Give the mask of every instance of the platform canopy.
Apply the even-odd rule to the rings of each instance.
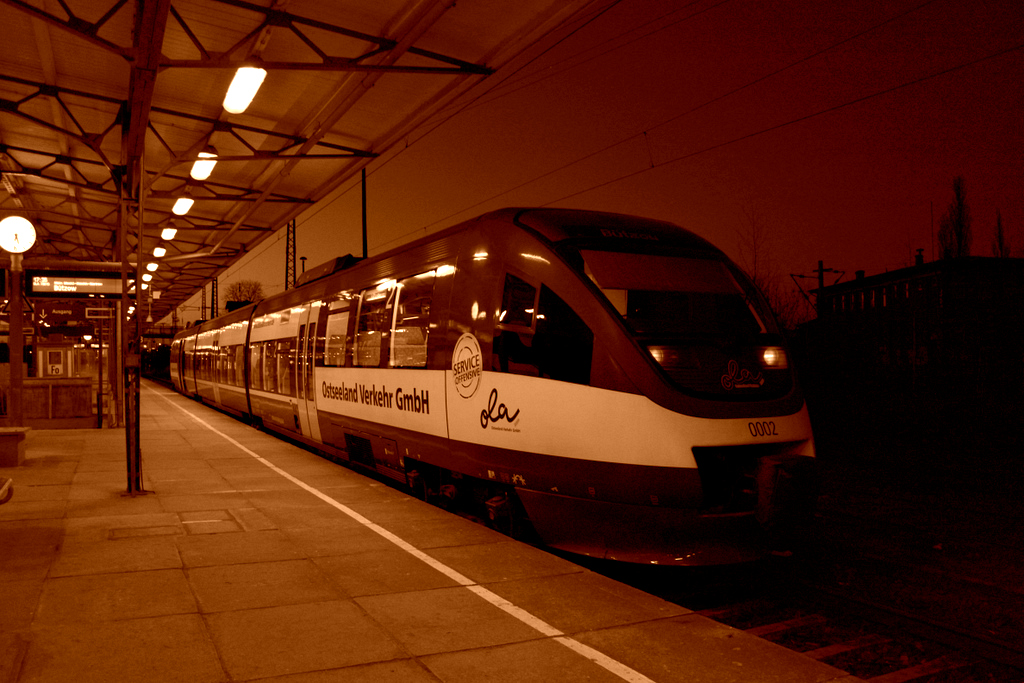
[[[25,257],[25,266],[58,267],[75,262],[100,268],[120,262],[117,246],[120,233],[134,263],[141,215],[143,227],[143,261],[158,263],[151,285],[161,296],[152,302],[152,319],[160,320],[240,257],[334,190],[447,106],[481,88],[498,69],[515,67],[597,10],[591,0],[9,0],[0,0],[0,175],[0,217],[18,213],[36,224],[38,243]],[[253,102],[242,114],[229,114],[221,104],[238,67],[262,67],[268,74]],[[206,180],[195,180],[189,172],[201,153],[216,153],[217,165]],[[183,195],[195,200],[191,210],[179,217],[171,208]],[[178,231],[172,239],[160,238],[165,227]],[[167,251],[161,258],[151,255],[158,245]]]

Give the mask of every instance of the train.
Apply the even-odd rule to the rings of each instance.
[[[690,566],[747,562],[781,550],[805,527],[815,500],[816,454],[811,422],[782,331],[761,293],[726,254],[695,233],[664,221],[595,211],[543,208],[509,208],[485,214],[372,258],[336,257],[302,274],[295,287],[179,332],[171,344],[170,376],[177,391],[434,502],[466,504],[485,522],[568,553],[629,563]]]

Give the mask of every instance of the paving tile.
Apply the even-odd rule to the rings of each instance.
[[[249,507],[235,508],[228,511],[241,528],[246,531],[259,531],[274,530],[278,528],[261,510]]]
[[[543,639],[503,646],[426,656],[421,658],[422,663],[445,683],[548,683],[556,681],[586,681],[596,683],[623,683],[621,677],[590,661],[561,644],[551,639]]]
[[[160,493],[159,500],[161,507],[166,511],[173,512],[207,510],[221,510],[233,507],[243,507],[249,504],[247,497],[243,494],[233,491],[224,491],[215,493],[167,494]]]
[[[313,560],[330,580],[349,596],[360,596],[448,587],[457,585],[453,580],[410,554],[389,543],[390,547],[363,553],[318,557]]]
[[[347,668],[312,672],[261,679],[259,683],[365,683],[369,681],[376,683],[437,683],[438,679],[414,659],[398,659],[384,662],[346,667]]]
[[[313,672],[397,659],[407,659],[408,655],[393,638],[353,603],[345,601],[329,602],[217,613],[205,616],[212,639],[228,673],[235,680],[246,680],[306,672]]]
[[[316,525],[306,524],[298,525],[294,528],[286,526],[282,527],[287,535],[310,557],[324,557],[395,550],[395,545],[374,531],[359,523],[348,518],[335,520],[332,524],[322,524]]]
[[[75,500],[70,502],[67,512],[67,517],[93,517],[117,515],[146,514],[152,514],[164,511],[156,495],[139,495],[133,496],[123,495],[123,490],[111,489],[106,499]]]
[[[88,537],[67,539],[50,571],[50,576],[55,577],[180,568],[181,561],[175,541],[182,537],[168,536],[159,536],[114,540],[96,540]]]
[[[177,615],[154,618],[59,626],[39,630],[30,641],[18,683],[111,683],[153,683],[154,679],[166,683],[221,683],[226,677],[199,615]]]
[[[441,516],[424,516],[418,513],[413,515],[404,515],[387,519],[381,519],[377,516],[379,509],[365,510],[365,515],[393,533],[419,548],[428,549],[444,547],[493,543],[509,538],[481,524],[470,521],[438,509]]]
[[[176,538],[182,561],[186,567],[195,567],[226,564],[234,564],[294,559],[301,559],[305,556],[292,541],[280,531],[269,530],[248,532],[200,535],[192,535]]]
[[[41,576],[35,579],[10,581],[0,579],[0,633],[17,631],[26,629],[31,625],[36,613],[40,596],[44,585],[44,578]],[[7,680],[0,677],[0,681]]]
[[[188,579],[201,609],[205,613],[330,601],[343,597],[311,560],[289,560],[285,561],[213,566],[188,569]]]
[[[170,569],[55,578],[47,581],[40,600],[36,622],[43,625],[60,624],[74,624],[101,621],[109,621],[192,613],[198,612],[196,601],[181,570]]]
[[[96,535],[92,532],[100,531],[99,537],[107,537],[110,529],[157,527],[177,524],[180,520],[176,514],[167,512],[156,512],[143,514],[121,515],[108,515],[67,519],[65,527],[65,533],[70,536],[85,534]]]
[[[411,653],[417,656],[504,644],[540,638],[540,633],[464,588],[459,587],[361,597],[353,599],[395,637]]]
[[[327,504],[321,502],[321,505],[312,507],[297,506],[285,507],[279,506],[262,508],[266,517],[274,522],[275,527],[282,529],[291,529],[314,528],[339,525],[346,526],[358,523],[345,513]]]
[[[62,520],[54,519],[45,520],[18,520],[0,521],[0,546],[4,551],[12,553],[17,549],[36,546],[46,546],[55,547],[60,544],[64,536],[64,525]]]
[[[59,545],[21,545],[16,551],[0,553],[0,587],[9,582],[40,580],[45,578],[54,562],[59,557]]]
[[[505,538],[492,543],[432,548],[428,554],[479,583],[518,580],[535,577],[583,573],[584,569],[577,565],[543,550],[510,539]]]
[[[294,486],[290,489],[254,491],[245,494],[249,501],[256,507],[265,511],[277,508],[317,508],[322,507],[326,510],[333,510],[330,506],[309,492]],[[334,510],[332,514],[338,512]]]
[[[677,616],[690,613],[687,609],[589,571],[577,573],[486,584],[487,588],[562,631],[568,633]]]
[[[12,520],[34,520],[59,519],[65,516],[68,505],[66,500],[34,500],[22,501],[19,496],[20,484],[17,479],[14,484],[15,488],[14,497],[9,501],[0,506],[0,522]]]
[[[23,502],[30,501],[55,500],[62,500],[67,498],[71,490],[71,486],[67,484],[58,484],[56,485],[22,485],[16,486],[16,491],[18,500]]]

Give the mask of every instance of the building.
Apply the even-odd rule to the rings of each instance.
[[[818,289],[818,318],[803,329],[813,385],[820,389],[835,381],[862,392],[901,396],[928,394],[953,400],[965,394],[995,399],[1024,395],[1024,258],[969,257],[924,263],[919,253],[915,266],[867,277],[860,271],[855,279]]]

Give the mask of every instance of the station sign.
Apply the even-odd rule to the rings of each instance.
[[[30,271],[26,272],[26,294],[30,297],[91,298],[120,298],[122,289],[120,273],[56,271]]]

